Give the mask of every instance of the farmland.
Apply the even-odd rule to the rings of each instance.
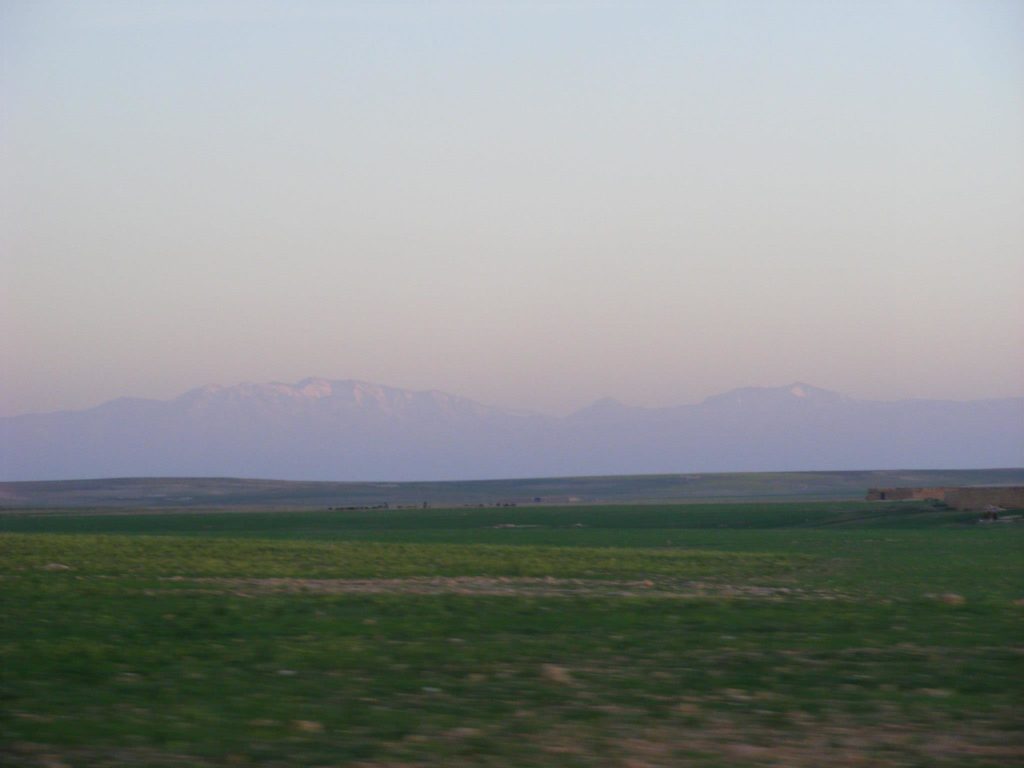
[[[1024,764],[1019,680],[1024,679],[1024,525],[976,525],[975,516],[921,503],[806,502],[345,511],[13,511],[0,515],[0,697],[0,764],[23,766],[547,766],[999,766]]]
[[[0,483],[0,508],[116,508],[133,510],[186,508],[289,509],[364,506],[449,506],[536,503],[551,504],[590,503],[676,502],[862,500],[868,487],[917,486],[1024,485],[1024,468],[1005,468],[1001,469],[754,472],[530,478],[468,481],[394,482],[338,482],[196,477],[142,477]]]

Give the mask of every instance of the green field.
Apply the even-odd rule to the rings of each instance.
[[[138,509],[203,508],[317,508],[363,506],[459,506],[464,505],[613,503],[738,501],[861,500],[869,487],[920,487],[1024,484],[1024,468],[956,470],[892,470],[719,473],[561,477],[463,481],[399,482],[340,482],[191,477],[121,478],[17,482],[0,482],[0,510],[19,508],[107,508]]]
[[[839,502],[287,512],[7,512],[0,517],[0,765],[37,766],[585,766],[1024,766],[1024,630],[1024,524],[975,524],[976,516],[922,504]]]

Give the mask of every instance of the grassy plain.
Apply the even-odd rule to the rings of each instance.
[[[23,766],[556,766],[1003,766],[1024,764],[1021,681],[1024,677],[1024,525],[975,525],[972,516],[917,504],[828,503],[423,510],[103,514],[40,512],[0,515],[0,764]]]
[[[520,502],[564,503],[574,500],[587,503],[613,503],[703,501],[829,500],[862,499],[867,488],[900,486],[917,487],[1024,484],[1024,468],[954,470],[893,470],[719,473],[561,477],[463,481],[401,482],[323,482],[228,478],[115,478],[51,481],[0,482],[0,508],[115,507],[124,509],[201,507],[296,508],[431,504],[435,506]]]

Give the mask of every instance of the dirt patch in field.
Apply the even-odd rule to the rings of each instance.
[[[781,587],[725,584],[701,581],[641,580],[597,580],[545,577],[474,577],[428,577],[401,579],[354,579],[167,577],[164,581],[181,582],[186,589],[197,586],[204,591],[227,592],[241,596],[254,596],[271,593],[349,594],[478,595],[484,596],[592,597],[644,597],[696,599],[705,598],[722,599],[729,598],[842,600],[850,597],[839,592]]]
[[[665,723],[651,726],[635,722],[605,722],[599,727],[564,722],[531,728],[529,734],[514,733],[499,726],[462,726],[431,733],[414,732],[397,741],[380,742],[375,756],[363,760],[339,762],[321,759],[308,764],[336,768],[462,768],[570,765],[591,768],[818,768],[823,765],[844,768],[901,768],[926,765],[947,768],[981,768],[1024,765],[1024,737],[986,720],[963,723],[945,721],[866,723],[842,717],[814,718],[795,712],[789,723],[772,729],[739,718],[720,715],[702,719],[701,724]],[[260,756],[245,753],[196,755],[167,752],[154,749],[60,747],[46,744],[13,742],[0,755],[2,764],[27,768],[118,768],[125,766],[155,768],[205,767],[239,765],[285,768],[297,764],[284,756]],[[295,727],[289,750],[305,754],[308,744],[319,743],[318,753],[329,752],[334,739],[343,744],[347,734],[324,728]],[[485,742],[475,747],[465,743],[484,738]],[[522,717],[529,721],[534,713],[522,712]]]
[[[825,765],[831,766],[980,765],[1020,765],[1024,754],[1024,742],[1017,736],[982,726],[969,730],[951,723],[940,730],[932,723],[887,723],[870,726],[855,722],[844,722],[841,718],[810,723],[795,718],[790,728],[771,730],[717,715],[703,723],[699,729],[644,729],[638,735],[612,740],[611,746],[625,765],[655,766],[720,764],[721,760],[729,765],[807,768]]]
[[[407,740],[391,759],[353,763],[353,768],[433,768],[438,765],[456,768],[484,765],[573,765],[600,768],[717,768],[724,765],[765,768],[818,768],[822,766],[890,768],[918,765],[981,768],[994,765],[1022,765],[1024,742],[1019,736],[979,723],[970,728],[950,723],[941,728],[935,723],[895,723],[871,725],[838,719],[809,721],[798,717],[785,729],[770,729],[720,715],[703,721],[699,727],[662,725],[654,727],[606,723],[599,731],[583,726],[561,724],[537,731],[516,746],[529,748],[512,757],[475,755],[471,757],[449,754],[442,759],[424,756],[439,740],[426,735]],[[407,749],[411,742],[420,749]],[[503,736],[492,734],[500,742]]]

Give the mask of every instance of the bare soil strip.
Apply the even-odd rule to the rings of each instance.
[[[796,712],[787,727],[771,729],[719,714],[702,720],[701,725],[667,724],[651,727],[605,724],[600,733],[584,725],[544,727],[525,738],[533,752],[521,755],[522,765],[541,766],[568,764],[598,768],[718,768],[724,765],[748,768],[817,768],[824,766],[856,768],[901,768],[924,765],[953,768],[1024,765],[1024,738],[986,721],[967,724],[944,721],[870,724],[843,718],[814,718]],[[35,743],[18,742],[8,745],[8,765],[30,768],[69,768],[80,765],[108,768],[126,765],[146,765],[154,768],[209,767],[224,765],[224,760],[150,749],[108,748],[71,748]],[[461,755],[450,748],[453,743],[484,737],[501,741],[512,737],[506,732],[460,726],[445,732],[411,734],[402,740],[387,744],[382,758],[346,763],[349,768],[470,768],[508,765],[504,758],[471,753]],[[295,743],[324,736],[320,729],[301,728],[304,721],[295,721]],[[290,764],[280,759],[264,763],[271,768],[285,768]],[[247,764],[243,755],[228,756],[228,763]]]
[[[397,579],[232,578],[174,576],[162,580],[200,586],[205,590],[248,596],[271,593],[344,594],[379,594],[517,596],[560,597],[588,596],[605,597],[712,598],[716,599],[731,598],[841,600],[852,599],[849,595],[833,591],[771,586],[738,585],[700,581],[638,580],[600,580],[545,577],[427,577]]]

